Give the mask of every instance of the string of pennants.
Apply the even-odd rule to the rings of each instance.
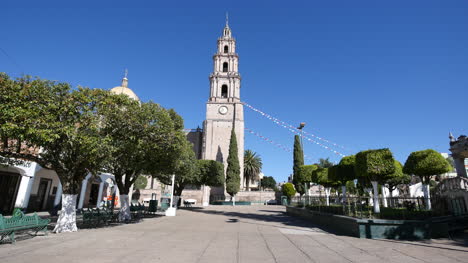
[[[260,114],[264,117],[272,121],[276,124],[288,130],[293,133],[297,134],[303,138],[304,139],[310,142],[318,145],[323,148],[328,150],[342,157],[346,156],[346,155],[340,152],[335,150],[330,147],[319,142],[305,135],[309,135],[322,141],[332,144],[337,147],[339,147],[344,149],[346,148],[330,141],[317,136],[313,134],[303,131],[302,130],[303,134],[294,126],[285,122],[266,113],[260,110],[255,108],[247,103],[243,102],[243,106],[244,105],[250,109]]]
[[[258,133],[248,128],[244,128],[247,132],[254,135],[267,142],[284,151],[291,153],[293,153],[293,151],[292,149],[274,141],[273,140]],[[308,160],[311,164],[313,162],[312,158],[304,154],[304,159]]]

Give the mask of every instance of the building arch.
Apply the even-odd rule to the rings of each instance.
[[[225,84],[223,84],[221,88],[221,97],[223,98],[227,98],[228,96],[228,86]]]

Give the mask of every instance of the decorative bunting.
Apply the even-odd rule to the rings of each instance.
[[[293,133],[297,134],[303,138],[304,139],[308,141],[318,145],[325,149],[326,149],[342,157],[347,156],[333,149],[328,146],[321,143],[307,136],[308,135],[309,135],[320,140],[341,148],[345,149],[344,147],[323,138],[317,136],[313,134],[302,131],[302,135],[301,133],[296,127],[270,115],[257,109],[250,105],[244,102],[243,101],[243,105],[267,118],[268,119],[272,121],[276,124],[288,130]]]
[[[267,142],[284,151],[291,153],[293,153],[293,150],[279,143],[277,143],[269,138],[266,137],[248,128],[244,128],[245,130],[246,131],[258,137]],[[312,158],[304,154],[304,159],[308,160],[311,164],[313,162]]]

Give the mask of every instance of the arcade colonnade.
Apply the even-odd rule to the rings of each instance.
[[[0,167],[0,214],[10,214],[14,208],[22,208],[28,212],[43,211],[49,211],[56,207],[61,203],[62,191],[62,186],[58,177],[55,171],[43,168],[36,163],[32,162],[27,166],[19,165],[4,167]],[[101,200],[107,200],[115,191],[116,201],[119,195],[119,192],[112,174],[102,173],[96,178],[92,178],[90,174],[83,180],[77,202],[77,208],[80,209],[84,207],[99,207],[101,204]],[[120,202],[116,202],[116,208]]]

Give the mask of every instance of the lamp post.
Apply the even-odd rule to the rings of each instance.
[[[177,208],[173,207],[173,198],[174,190],[175,180],[175,176],[173,173],[172,178],[172,185],[171,190],[170,203],[170,207],[166,210],[165,215],[166,216],[176,216],[176,209]]]
[[[304,155],[303,138],[303,129],[305,126],[305,122],[302,122],[298,125],[300,126],[296,129],[300,130],[300,139],[301,147],[303,158],[304,160]],[[305,193],[309,192],[308,191],[307,185],[305,182],[304,185],[305,189]]]

